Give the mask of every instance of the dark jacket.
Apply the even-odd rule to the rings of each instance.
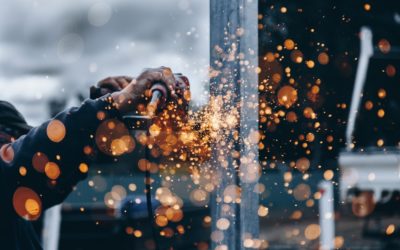
[[[0,156],[0,249],[11,250],[42,249],[30,222],[40,217],[45,209],[60,203],[66,198],[78,181],[84,179],[88,173],[84,168],[80,168],[81,164],[89,164],[91,160],[90,154],[94,144],[96,130],[105,118],[118,118],[118,112],[113,108],[110,96],[106,96],[100,99],[85,101],[80,108],[72,108],[60,113],[51,120],[31,130],[14,141],[18,134],[12,135],[13,131],[28,131],[29,127],[22,124],[20,115],[14,120],[15,116],[8,117],[5,112],[10,112],[10,108],[0,109],[0,130],[3,136],[3,143],[8,134],[12,142],[1,145]],[[0,106],[4,106],[4,101]]]

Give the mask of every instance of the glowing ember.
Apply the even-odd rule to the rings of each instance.
[[[320,226],[316,224],[311,224],[307,226],[304,233],[305,237],[309,240],[313,240],[317,239],[320,235],[321,231],[320,230]]]
[[[7,163],[9,163],[13,161],[14,157],[14,151],[11,145],[7,144],[5,145],[3,145],[0,149],[0,156],[3,161]]]
[[[79,166],[79,171],[82,173],[87,173],[89,169],[88,165],[85,163],[81,163]]]
[[[22,165],[19,169],[19,174],[22,176],[26,176],[27,172],[27,169],[23,166]]]
[[[388,40],[384,39],[381,39],[378,43],[378,47],[381,52],[385,54],[389,53],[391,49],[391,46]]]
[[[222,219],[219,219],[216,223],[217,228],[221,230],[227,230],[229,228],[230,224],[229,220],[225,218],[220,218]]]
[[[45,171],[45,167],[48,162],[49,162],[48,158],[45,154],[41,152],[36,152],[38,153],[35,153],[32,159],[32,164],[36,171],[44,173],[43,172]]]
[[[56,163],[52,162],[47,162],[45,166],[45,173],[47,177],[53,180],[55,180],[60,176],[61,172],[59,167]]]
[[[55,119],[55,120],[50,121],[47,127],[47,130],[46,130],[48,138],[52,141],[58,143],[62,141],[65,138],[66,134],[66,129],[64,125],[61,121]]]
[[[40,204],[34,199],[30,199],[28,198],[25,202],[25,208],[28,214],[32,216],[36,216],[39,215],[40,211]]]
[[[35,193],[32,189],[25,187],[18,187],[13,196],[13,206],[17,214],[21,217],[27,220],[34,220],[38,219],[41,213],[42,209],[42,204],[40,199],[36,192]]]
[[[289,86],[285,86],[281,88],[278,93],[278,100],[279,104],[284,106],[287,108],[288,108],[294,104],[297,100],[297,92],[293,87]]]

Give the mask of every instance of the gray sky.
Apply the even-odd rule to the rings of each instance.
[[[203,93],[206,88],[209,54],[209,0],[111,0],[107,1],[89,0],[3,0],[0,11],[0,99],[10,101],[20,109],[30,123],[37,125],[44,121],[48,115],[46,100],[53,98],[61,98],[73,96],[77,92],[87,93],[90,85],[107,76],[114,75],[137,75],[145,67],[170,66],[176,72],[182,72],[188,76],[192,84],[192,95],[196,103],[203,103],[206,99]]]

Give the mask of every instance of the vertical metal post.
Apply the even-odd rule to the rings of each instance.
[[[367,27],[362,27],[360,33],[360,55],[359,60],[353,92],[351,102],[350,108],[349,112],[348,123],[346,130],[346,146],[347,150],[352,150],[353,135],[358,111],[363,94],[362,94],[368,69],[369,61],[373,54],[372,31]]]
[[[319,218],[321,231],[320,240],[320,250],[330,250],[334,249],[335,228],[334,223],[334,203],[333,184],[328,181],[321,181],[319,185],[319,189],[321,193],[321,198],[319,201]]]
[[[60,236],[61,218],[61,209],[62,205],[60,204],[46,210],[45,214],[44,215],[43,228],[42,235],[43,249],[46,250],[57,250],[58,248],[59,240]]]
[[[259,221],[258,216],[259,196],[257,192],[257,187],[260,171],[258,152],[258,106],[259,102],[258,95],[258,0],[210,0],[210,28],[211,32],[210,41],[210,61],[211,71],[210,88],[211,100],[218,106],[217,111],[226,119],[226,123],[221,126],[218,139],[213,148],[213,157],[212,162],[220,179],[211,205],[213,221],[212,249],[245,249],[256,248],[259,235]],[[240,188],[240,198],[226,201],[224,192],[228,186],[234,186]],[[217,224],[225,221],[229,219],[229,227],[222,229]],[[231,119],[232,115],[237,120],[233,127]]]

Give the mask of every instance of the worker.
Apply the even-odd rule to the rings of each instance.
[[[161,82],[165,84],[170,98],[175,98],[175,78],[170,69],[165,67],[146,70],[135,79],[124,77],[107,78],[99,83],[99,87],[109,88],[112,92],[94,100],[86,100],[81,106],[68,109],[60,113],[50,120],[37,127],[28,126],[21,114],[10,104],[0,101],[0,249],[11,250],[16,249],[20,250],[43,249],[33,228],[31,221],[38,219],[44,210],[64,201],[77,183],[86,177],[90,164],[93,160],[92,154],[96,149],[96,134],[99,127],[107,120],[119,121],[127,113],[134,112],[154,82]]]

